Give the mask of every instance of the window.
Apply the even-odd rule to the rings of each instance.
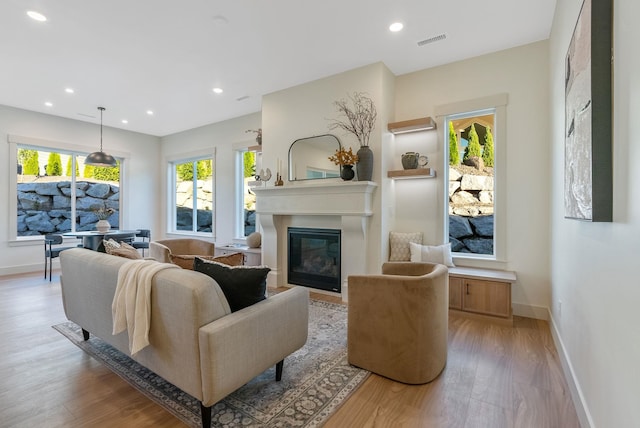
[[[214,229],[214,214],[215,210],[214,203],[214,164],[212,156],[207,156],[170,162],[170,175],[172,182],[170,188],[174,190],[172,195],[173,203],[173,208],[170,232],[181,232],[200,233],[211,235]]]
[[[444,142],[447,177],[445,181],[444,201],[445,211],[444,221],[445,240],[451,243],[452,251],[455,257],[502,259],[505,252],[504,243],[504,226],[500,221],[504,204],[501,198],[504,186],[499,182],[500,172],[504,165],[504,123],[506,95],[502,95],[448,106],[442,109],[437,115],[444,130],[441,135]]]
[[[87,154],[68,149],[18,143],[12,143],[11,153],[15,153],[16,165],[16,188],[15,207],[16,219],[14,231],[16,240],[53,233],[95,230],[95,226],[99,219],[95,213],[99,210],[112,212],[107,219],[113,228],[119,228],[120,198],[120,159],[116,168],[95,167],[83,164]]]
[[[256,225],[255,204],[256,198],[249,185],[249,182],[254,181],[254,177],[256,173],[258,160],[261,155],[260,151],[254,151],[246,148],[237,150],[237,165],[236,172],[237,180],[236,180],[238,192],[236,200],[238,201],[236,213],[237,224],[236,229],[237,236],[242,238],[247,236],[256,231]]]

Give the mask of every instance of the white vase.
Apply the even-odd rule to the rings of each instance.
[[[96,223],[96,227],[97,231],[103,233],[109,231],[111,227],[110,222],[109,224],[108,220],[100,220]]]

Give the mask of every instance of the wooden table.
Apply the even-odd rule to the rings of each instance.
[[[113,239],[117,241],[123,241],[129,243],[133,242],[136,236],[137,230],[111,230],[106,232],[90,231],[72,232],[64,233],[63,236],[82,238],[83,242],[83,247],[94,251],[105,252],[103,241],[105,239]]]

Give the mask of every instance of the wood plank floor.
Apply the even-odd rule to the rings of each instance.
[[[364,383],[330,419],[324,427],[474,427],[491,428],[508,427],[563,428],[580,427],[563,375],[547,322],[515,317],[515,327],[505,327],[451,315],[450,319],[448,361],[444,372],[430,384],[416,386],[404,385],[372,374]],[[0,427],[181,427],[185,425],[151,401],[50,327],[65,321],[58,277],[55,271],[52,283],[35,274],[0,277]],[[338,302],[336,297],[313,293],[314,298]]]

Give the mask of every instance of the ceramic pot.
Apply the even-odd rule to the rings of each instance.
[[[371,181],[372,177],[373,167],[373,153],[369,146],[362,146],[357,153],[358,158],[358,162],[356,166],[358,181]]]
[[[344,181],[348,181],[352,180],[355,176],[355,172],[353,170],[353,165],[342,165],[341,170],[341,174],[340,172],[341,177]]]
[[[99,220],[96,224],[96,230],[99,232],[103,233],[109,231],[111,227],[110,223],[106,220]]]
[[[418,166],[418,160],[420,156],[419,153],[415,152],[407,152],[401,155],[401,157],[402,165],[405,170],[412,169],[416,169]]]

